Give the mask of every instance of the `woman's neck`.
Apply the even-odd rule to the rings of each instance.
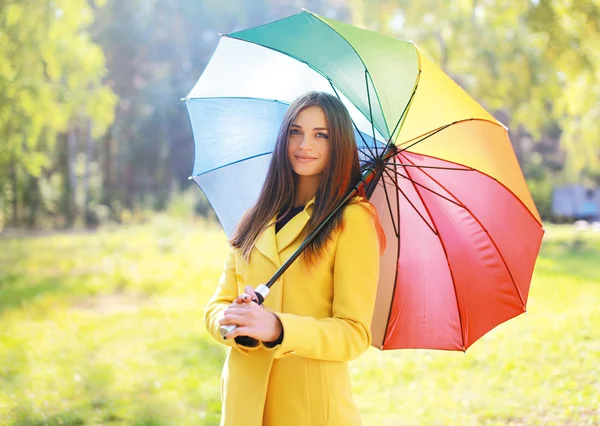
[[[314,197],[316,193],[321,179],[321,175],[317,175],[313,176],[296,176],[296,186],[294,203],[294,207],[304,206],[310,199]]]

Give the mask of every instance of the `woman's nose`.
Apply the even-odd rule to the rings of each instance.
[[[308,147],[309,140],[308,136],[305,135],[302,140],[300,144],[300,147]]]

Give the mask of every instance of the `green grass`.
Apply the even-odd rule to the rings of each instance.
[[[216,225],[201,221],[184,223],[158,216],[149,225],[131,226],[89,234],[71,234],[0,240],[0,425],[146,425],[218,425],[219,413],[219,377],[226,350],[206,335],[202,311],[218,280],[227,250],[224,234]],[[408,350],[381,352],[373,348],[351,365],[355,394],[366,425],[600,425],[600,234],[588,233],[576,238],[573,227],[550,227],[537,265],[528,305],[528,313],[497,327],[465,353]]]

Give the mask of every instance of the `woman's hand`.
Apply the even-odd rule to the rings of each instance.
[[[223,317],[219,321],[220,325],[234,324],[238,327],[224,337],[227,339],[232,339],[238,336],[248,336],[266,342],[274,341],[279,338],[282,331],[282,326],[278,318],[275,314],[268,312],[264,308],[253,301],[252,297],[257,298],[251,286],[246,286],[244,294],[240,296],[229,306],[225,309]]]
[[[258,299],[255,292],[253,287],[248,285],[244,288],[244,293],[236,298],[233,302],[234,303],[249,303],[253,301],[258,303]]]

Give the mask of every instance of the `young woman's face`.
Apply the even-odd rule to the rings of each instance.
[[[317,106],[312,106],[304,109],[298,114],[290,129],[288,149],[288,155],[294,172],[300,176],[317,176],[322,174],[329,160],[329,134],[328,125],[325,114],[321,107]]]

